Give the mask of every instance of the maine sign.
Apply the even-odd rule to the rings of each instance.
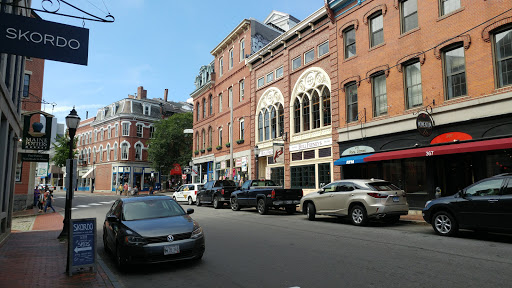
[[[11,54],[58,61],[83,65],[87,65],[88,59],[88,51],[89,31],[88,29],[27,17],[3,13],[0,19],[0,52]]]

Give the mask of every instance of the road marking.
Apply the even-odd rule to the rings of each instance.
[[[86,205],[78,205],[75,207],[82,208],[87,208],[91,206]]]
[[[71,210],[77,210],[79,208],[71,208]]]
[[[114,202],[116,200],[112,200],[108,202],[101,202],[99,203],[106,204],[110,204]]]
[[[95,203],[90,203],[88,205],[96,206],[100,206],[103,204]]]

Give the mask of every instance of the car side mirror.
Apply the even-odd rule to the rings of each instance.
[[[188,208],[186,212],[188,214],[193,214],[194,213],[194,209],[190,208]]]
[[[317,193],[321,194],[325,193],[325,188],[323,188]]]
[[[108,216],[107,217],[107,221],[112,222],[117,222],[118,220],[118,218],[116,216],[112,215]]]
[[[457,193],[459,197],[464,198],[465,198],[466,195],[465,194],[463,190],[459,190]]]

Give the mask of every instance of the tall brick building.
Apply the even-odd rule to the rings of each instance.
[[[148,161],[147,149],[154,130],[153,123],[163,118],[169,117],[176,113],[192,113],[192,107],[189,103],[167,101],[167,88],[163,98],[147,99],[147,91],[140,86],[137,90],[137,94],[115,102],[98,110],[96,116],[85,120],[81,121],[76,133],[78,157],[78,189],[88,191],[92,189],[106,191],[113,191],[121,184],[127,183],[131,187],[137,186],[139,190],[148,190],[150,183],[154,183],[160,180],[159,171],[155,170]]]

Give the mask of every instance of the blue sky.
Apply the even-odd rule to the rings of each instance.
[[[99,16],[105,16],[108,10],[116,19],[114,23],[102,23],[85,21],[85,28],[90,29],[88,66],[77,65],[46,60],[45,67],[43,97],[45,101],[56,105],[43,104],[43,110],[55,115],[60,123],[65,123],[65,118],[74,105],[81,119],[86,119],[86,111],[89,111],[89,118],[95,116],[97,109],[136,93],[138,85],[147,90],[148,98],[163,98],[164,89],[169,89],[169,101],[186,101],[195,88],[194,81],[200,67],[211,62],[214,58],[210,53],[244,18],[254,18],[262,22],[274,10],[290,14],[301,21],[324,5],[324,0],[283,0],[279,1],[267,0],[252,1],[252,5],[242,4],[247,2],[232,0],[216,1],[134,0],[67,0],[72,4],[86,11]],[[45,20],[83,27],[82,20],[52,15],[45,13],[38,13]],[[73,11],[62,4],[58,12],[82,16],[79,11]],[[39,8],[42,1],[36,0],[32,2],[34,8]]]

